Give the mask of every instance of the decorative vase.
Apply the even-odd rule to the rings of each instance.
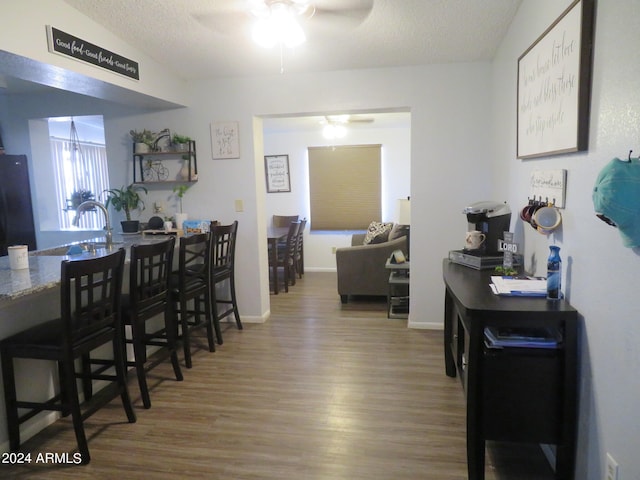
[[[183,229],[183,222],[188,219],[188,214],[186,213],[176,213],[175,215],[176,229],[181,230]]]
[[[150,151],[150,146],[145,143],[140,142],[136,142],[135,145],[135,153],[149,153]]]
[[[179,177],[183,180],[185,181],[189,181],[190,180],[189,173],[190,162],[187,160],[183,160],[182,166],[179,173]],[[194,172],[192,172],[191,178],[193,181]]]

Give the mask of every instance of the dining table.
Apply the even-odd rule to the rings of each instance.
[[[279,242],[286,240],[289,229],[289,227],[275,227],[272,226],[268,227],[267,236],[269,252],[269,264],[272,270],[272,276],[274,283],[274,294],[278,294],[279,290],[278,277],[278,257],[277,246]]]

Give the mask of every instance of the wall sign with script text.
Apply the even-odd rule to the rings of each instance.
[[[101,47],[62,31],[54,27],[48,25],[47,30],[48,48],[50,52],[64,55],[125,76],[139,81],[139,67],[138,63]]]
[[[594,0],[575,0],[565,11],[518,59],[517,128],[517,157],[523,159],[586,150],[588,146],[588,137],[594,21]]]
[[[289,165],[289,155],[270,155],[265,157],[265,170],[267,189],[267,193],[291,192]]]
[[[240,158],[239,141],[239,123],[234,121],[228,122],[212,122],[210,126],[212,147],[212,159],[231,159]]]

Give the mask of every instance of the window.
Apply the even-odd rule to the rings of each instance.
[[[70,126],[71,133],[68,138],[61,138],[57,136],[50,136],[50,142],[58,207],[59,225],[61,229],[72,229],[72,222],[76,211],[71,208],[69,203],[76,192],[85,191],[93,195],[95,200],[102,200],[98,197],[105,190],[109,188],[109,183],[106,150],[104,143],[99,143],[79,140],[76,134],[74,139],[75,124],[72,119]],[[83,214],[78,225],[81,229],[101,230],[104,226],[103,215]]]
[[[311,230],[366,230],[371,221],[381,219],[381,145],[355,145],[357,146],[308,147]]]

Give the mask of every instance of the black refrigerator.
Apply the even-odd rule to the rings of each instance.
[[[27,245],[30,252],[36,249],[36,240],[27,159],[26,155],[0,155],[0,256],[7,255],[7,247],[11,245]]]

